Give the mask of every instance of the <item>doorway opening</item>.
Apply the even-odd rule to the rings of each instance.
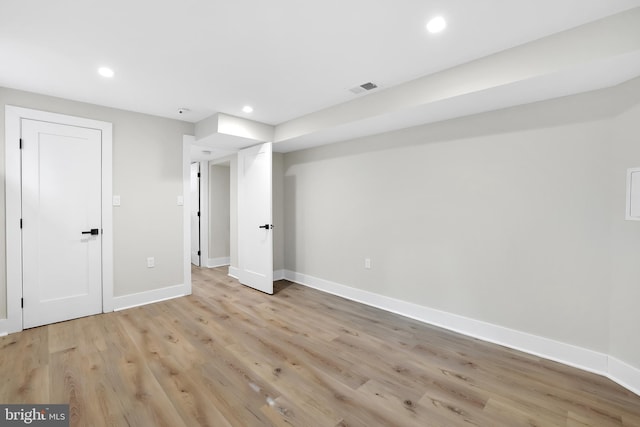
[[[209,228],[208,267],[218,267],[231,265],[231,251],[232,217],[231,212],[232,200],[232,196],[235,192],[231,187],[232,183],[231,178],[231,163],[229,159],[222,161],[213,161],[209,162],[209,178],[208,182],[209,210],[208,208],[209,216],[208,220]]]

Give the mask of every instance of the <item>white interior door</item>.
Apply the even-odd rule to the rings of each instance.
[[[22,144],[22,210],[24,327],[28,328],[94,314],[102,312],[102,273],[101,154],[101,134],[99,130],[39,121],[23,119],[21,124]]]
[[[191,175],[190,179],[191,185],[190,189],[191,199],[191,212],[190,216],[191,220],[191,263],[197,266],[201,266],[200,247],[200,178],[199,163],[191,163]]]
[[[238,232],[239,282],[269,294],[273,294],[272,193],[272,143],[265,143],[242,150],[238,154]]]

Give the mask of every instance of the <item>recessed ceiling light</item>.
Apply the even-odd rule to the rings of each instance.
[[[108,78],[110,78],[114,76],[114,71],[111,69],[107,67],[101,67],[98,69],[98,73],[102,76]]]
[[[253,111],[253,107],[247,105],[243,107],[242,111],[246,113],[252,113]]]
[[[437,16],[428,21],[426,27],[429,32],[433,34],[438,33],[442,31],[446,28],[447,25],[445,19],[441,16]]]

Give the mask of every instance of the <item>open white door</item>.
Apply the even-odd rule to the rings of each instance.
[[[272,194],[272,143],[265,143],[238,151],[238,231],[239,281],[246,285],[269,294],[273,294]]]
[[[190,215],[191,223],[191,263],[197,266],[201,266],[200,233],[200,172],[199,163],[191,163],[190,183],[191,183],[190,191],[191,197]]]

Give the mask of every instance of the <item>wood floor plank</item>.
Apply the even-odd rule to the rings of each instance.
[[[271,424],[262,409],[266,402],[278,395],[275,391],[250,371],[236,362],[231,366],[227,367],[221,363],[208,363],[192,371],[192,376],[199,378],[204,387],[209,391],[209,398],[210,404],[215,406],[225,417],[231,425],[237,426],[242,425],[263,425],[267,426]],[[230,361],[229,357],[223,356],[225,361]]]
[[[14,335],[3,337],[0,341],[0,364],[2,371],[0,393],[0,403],[20,403],[24,401],[39,402],[48,402],[50,398],[48,387],[49,368],[48,337],[45,328],[26,331],[18,336]],[[46,384],[42,388],[40,384]]]
[[[192,378],[188,371],[170,355],[150,359],[148,363],[151,371],[167,396],[171,401],[185,424],[191,426],[204,426],[217,427],[232,426],[215,405],[211,405],[208,391],[206,386],[196,378]]]
[[[188,426],[180,416],[164,390],[153,375],[146,360],[142,354],[136,351],[131,351],[122,358],[113,360],[114,371],[112,375],[121,404],[124,409],[125,415],[128,425],[137,426],[149,425],[158,426]]]
[[[66,403],[70,405],[69,410],[70,421],[74,425],[86,425],[92,422],[92,419],[96,418],[98,414],[92,413],[92,403],[94,399],[92,395],[94,388],[93,384],[89,385],[85,382],[84,367],[84,361],[77,346],[67,348],[50,354],[50,365],[51,371],[56,373],[51,379],[49,383],[50,397],[50,402],[45,402],[56,404]]]
[[[0,338],[0,403],[70,403],[72,426],[210,426],[363,426],[480,427],[511,426],[640,426],[640,397],[605,378],[533,356],[468,337],[284,281],[274,284],[275,294],[270,296],[243,286],[228,276],[224,268],[207,269],[193,268],[193,295],[137,308],[40,327]]]
[[[81,330],[80,326],[80,322],[74,321],[70,321],[66,322],[61,322],[49,325],[45,327],[47,329],[49,338],[49,353],[55,353],[73,348],[77,348],[80,344],[85,345],[81,340],[80,334]],[[82,323],[83,327],[88,318],[84,318]]]
[[[104,425],[114,426],[127,425],[126,413],[125,408],[122,404],[120,397],[121,390],[113,380],[113,371],[110,366],[113,360],[105,356],[105,353],[97,352],[93,352],[87,355],[82,355],[81,365],[84,384],[90,387],[87,392],[85,399],[90,401],[90,405],[85,405],[80,408],[81,412],[93,411],[82,418],[93,423],[95,419],[103,420]],[[62,395],[59,403],[67,403]],[[74,424],[80,424],[79,420],[74,419]]]

